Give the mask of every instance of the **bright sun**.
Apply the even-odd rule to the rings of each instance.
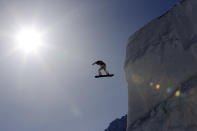
[[[38,52],[43,45],[43,43],[42,36],[43,36],[42,32],[33,27],[29,27],[31,28],[23,28],[16,34],[17,48],[26,53],[38,53]]]

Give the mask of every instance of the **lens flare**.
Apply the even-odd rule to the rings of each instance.
[[[175,92],[175,96],[178,97],[179,97],[181,92],[178,90]]]
[[[150,82],[149,85],[152,86],[153,86],[153,82]]]
[[[156,89],[160,89],[160,84],[157,84],[156,87]]]
[[[167,88],[167,93],[172,93],[172,88]]]

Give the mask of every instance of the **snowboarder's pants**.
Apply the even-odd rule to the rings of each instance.
[[[98,71],[99,75],[102,75],[101,70],[104,70],[107,75],[109,75],[109,73],[106,69],[106,65],[102,65]]]

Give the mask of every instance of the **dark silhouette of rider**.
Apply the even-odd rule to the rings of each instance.
[[[106,65],[103,61],[99,60],[95,62],[91,65],[95,65],[96,64],[100,66],[100,69],[99,67],[98,72],[100,77],[102,75],[101,70],[104,70],[107,76],[108,74],[109,76],[109,73],[106,69]]]

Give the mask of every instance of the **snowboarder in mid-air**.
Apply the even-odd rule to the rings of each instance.
[[[95,78],[100,77],[107,77],[111,76],[109,77],[113,76],[113,74],[109,74],[109,73],[106,68],[106,64],[102,61],[100,60],[95,62],[91,65],[95,65],[95,64],[100,66],[100,68],[98,70],[99,75],[94,77],[97,77]],[[107,75],[102,75],[101,70],[104,70],[106,74]]]

